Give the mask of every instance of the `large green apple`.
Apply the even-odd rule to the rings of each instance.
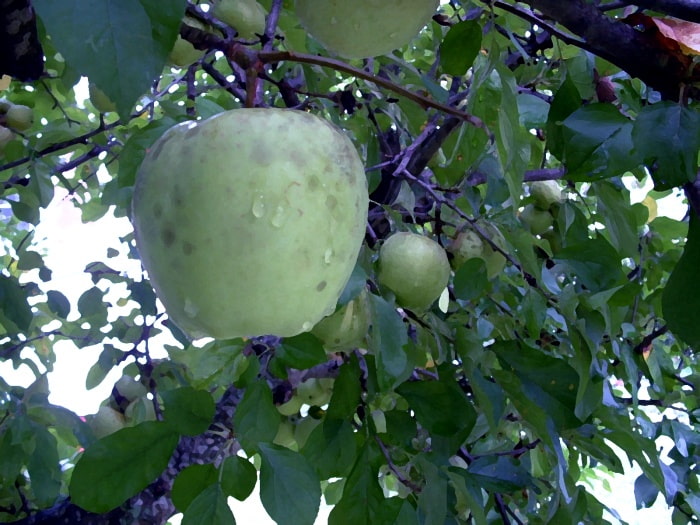
[[[400,232],[393,235],[385,241],[380,250],[378,279],[381,284],[394,292],[399,304],[408,308],[420,310],[428,307],[437,299],[448,284],[450,273],[450,265],[445,251],[438,243],[422,235],[404,232]]]
[[[356,262],[364,236],[368,203],[367,183],[362,162],[351,141],[340,130],[319,117],[297,110],[261,109],[233,109],[203,121],[182,123],[170,129],[150,148],[138,172],[133,201],[133,219],[138,249],[154,288],[174,322],[191,335],[224,338],[270,334],[288,337],[309,330],[323,317],[332,312]]]
[[[16,105],[12,104],[7,110],[5,117],[5,122],[8,127],[20,131],[24,131],[28,129],[32,126],[34,119],[34,113],[32,108],[24,105]]]
[[[524,208],[519,217],[525,226],[535,235],[541,235],[550,229],[553,224],[553,217],[550,212],[538,208],[532,204],[527,204]]]
[[[542,210],[548,210],[553,205],[562,202],[562,191],[559,183],[555,180],[547,180],[545,181],[537,181],[530,183],[530,193],[533,198],[536,207]]]
[[[332,53],[348,58],[363,58],[385,54],[406,44],[428,23],[439,5],[440,0],[296,0],[296,13],[305,29]]]

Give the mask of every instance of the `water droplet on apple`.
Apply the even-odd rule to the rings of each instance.
[[[264,195],[260,194],[254,199],[251,210],[254,217],[259,218],[263,217],[265,213],[265,208]]]
[[[330,264],[332,260],[334,253],[334,252],[332,248],[328,248],[324,253],[324,261],[326,264]]]
[[[312,329],[314,325],[311,322],[307,321],[308,322],[304,322],[302,326],[302,331],[306,332]]]
[[[333,25],[337,24],[337,18],[335,17],[331,17],[330,22],[331,25]]]
[[[277,206],[273,215],[271,221],[272,226],[279,228],[283,225],[285,218],[285,209],[281,206]]]
[[[389,38],[393,39],[397,37],[397,33],[395,32],[389,34]]]

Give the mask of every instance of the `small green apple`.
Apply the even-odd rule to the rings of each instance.
[[[24,131],[28,129],[32,126],[34,118],[34,112],[32,108],[24,105],[16,105],[12,104],[7,110],[5,114],[5,122],[6,126],[18,131]]]
[[[332,394],[332,388],[328,388],[317,378],[311,378],[297,385],[296,391],[297,395],[305,404],[315,406],[324,406],[329,402]]]
[[[439,0],[296,0],[295,11],[305,29],[332,53],[348,58],[364,58],[386,54],[409,43],[430,20],[439,5]]]
[[[535,206],[542,210],[549,210],[553,205],[562,202],[562,193],[561,188],[558,182],[554,180],[548,180],[546,181],[537,181],[530,183],[530,195],[533,197]]]
[[[126,426],[126,423],[124,415],[116,410],[108,406],[100,406],[97,413],[88,418],[88,424],[97,438],[103,437],[117,431]]]
[[[264,33],[266,20],[266,11],[256,0],[221,0],[212,7],[212,14],[221,21],[236,29],[240,37],[247,40],[252,40]]]
[[[310,332],[321,340],[325,349],[330,352],[337,352],[351,350],[362,345],[369,329],[370,323],[370,313],[367,293],[364,289],[359,295],[328,317],[321,320]]]
[[[198,60],[204,55],[204,51],[198,49],[190,42],[178,35],[173,47],[168,57],[168,61],[171,65],[182,68],[189,66]]]
[[[459,233],[451,244],[448,249],[452,253],[453,257],[452,261],[455,268],[458,268],[468,260],[477,257],[481,257],[484,252],[484,243],[477,233],[472,230],[466,230]]]
[[[0,126],[0,153],[4,152],[5,147],[8,143],[14,139],[15,135],[11,130],[3,126]]]
[[[321,118],[302,111],[266,108],[231,110],[203,121],[182,123],[173,127],[151,146],[136,176],[132,214],[137,246],[144,266],[157,293],[174,322],[193,337],[229,338],[271,334],[286,337],[310,330],[326,315],[331,314],[352,272],[364,238],[368,204],[367,184],[363,164],[351,140],[339,129]]]
[[[420,310],[427,308],[439,297],[448,284],[450,273],[450,265],[445,251],[439,244],[425,236],[406,232],[401,232],[393,235],[386,240],[380,249],[378,281],[395,294],[399,304],[408,308]]]
[[[286,402],[276,407],[280,414],[286,416],[290,416],[298,413],[300,409],[304,403],[304,401],[299,395],[294,395]]]
[[[295,425],[288,421],[282,421],[279,426],[277,433],[273,440],[273,443],[281,446],[293,449],[297,449],[297,443],[295,437]]]
[[[519,217],[523,224],[527,226],[531,233],[535,235],[541,235],[550,229],[553,224],[553,218],[550,212],[538,208],[531,204],[527,204],[524,208]]]
[[[145,385],[128,375],[124,375],[115,383],[114,387],[120,395],[127,399],[130,402],[147,394],[147,390]]]
[[[116,105],[106,94],[93,83],[89,83],[89,98],[94,107],[101,113],[113,112],[117,110]]]

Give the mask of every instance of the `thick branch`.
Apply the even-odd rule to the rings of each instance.
[[[681,54],[674,54],[660,47],[650,32],[642,32],[623,22],[609,18],[592,3],[582,0],[572,0],[565,2],[558,0],[525,0],[530,6],[564,26],[587,42],[587,48],[592,52],[618,66],[632,76],[639,78],[651,87],[662,93],[665,99],[678,100],[685,85],[691,83],[691,59]]]

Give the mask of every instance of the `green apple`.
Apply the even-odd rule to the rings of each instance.
[[[212,7],[212,14],[221,21],[229,25],[235,29],[240,37],[247,40],[257,39],[257,35],[264,34],[266,19],[266,11],[256,0],[221,0]]]
[[[328,317],[321,320],[310,332],[321,340],[325,349],[330,352],[337,352],[355,349],[362,345],[369,329],[370,323],[370,316],[367,292],[363,290],[359,295]]]
[[[401,232],[393,235],[385,241],[380,250],[378,279],[380,283],[394,293],[399,304],[408,308],[421,310],[430,306],[441,294],[447,285],[450,274],[450,265],[445,251],[439,244],[425,236],[413,233]]]
[[[488,243],[484,241],[484,250],[482,256],[486,264],[487,276],[489,279],[493,279],[501,273],[505,267],[506,263],[506,259],[503,254],[496,250]],[[493,242],[497,246],[503,250],[507,248],[505,239],[497,227],[490,223],[482,221],[479,225]]]
[[[523,224],[527,226],[531,233],[535,235],[541,235],[550,229],[553,224],[553,217],[550,212],[538,208],[532,204],[528,204],[524,208],[519,217]]]
[[[273,443],[285,447],[290,448],[297,449],[297,443],[295,437],[295,425],[288,421],[282,421],[279,426],[277,433],[273,440]]]
[[[11,130],[3,126],[0,126],[0,153],[4,152],[5,147],[8,143],[14,139],[15,135]]]
[[[368,203],[367,183],[362,162],[352,142],[341,130],[319,117],[300,111],[267,108],[233,109],[203,121],[181,123],[168,130],[149,150],[136,176],[132,215],[140,257],[156,291],[174,323],[194,337],[229,338],[270,334],[286,337],[311,330],[316,323],[332,312],[353,270],[364,237]]]
[[[278,411],[281,415],[288,416],[294,415],[298,413],[305,401],[298,395],[294,395],[290,400],[276,407]]]
[[[124,415],[116,410],[108,406],[100,406],[97,413],[88,418],[88,424],[95,435],[99,438],[103,437],[117,431],[126,426],[126,423]]]
[[[32,126],[34,118],[34,112],[32,108],[24,105],[16,105],[12,104],[7,110],[5,114],[5,122],[6,126],[18,131],[24,131],[28,129]]]
[[[332,394],[332,387],[328,388],[323,382],[317,378],[311,378],[297,385],[296,391],[297,395],[305,404],[314,406],[324,406],[329,402]]]
[[[561,188],[558,182],[554,180],[548,180],[546,181],[537,181],[530,183],[530,194],[533,198],[536,207],[542,210],[549,210],[552,205],[562,202],[562,193]]]
[[[452,261],[455,268],[458,268],[468,260],[477,257],[481,257],[484,252],[484,243],[479,235],[474,230],[466,230],[459,233],[449,247],[449,251],[452,253],[453,257]]]
[[[171,65],[182,68],[183,67],[187,67],[199,59],[204,55],[204,51],[198,49],[190,42],[178,35],[173,47],[168,57],[168,61]]]
[[[117,110],[116,105],[106,94],[93,83],[89,83],[89,98],[94,107],[101,113],[113,112]]]
[[[409,43],[431,19],[439,4],[438,0],[297,0],[295,6],[296,14],[307,31],[329,51],[346,58],[364,58],[386,54]]]
[[[313,417],[307,417],[299,422],[296,426],[295,431],[295,440],[299,448],[303,447],[308,439],[311,433],[321,424],[321,420],[312,418]]]
[[[147,394],[147,390],[145,385],[128,375],[124,375],[115,383],[114,387],[118,392],[122,396],[130,402]]]

